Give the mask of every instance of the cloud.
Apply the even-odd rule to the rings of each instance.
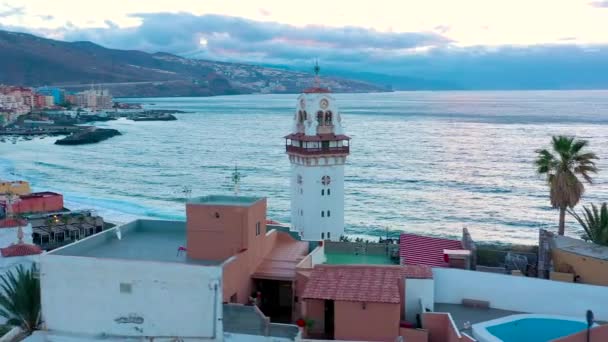
[[[8,5],[4,5],[8,7],[8,9],[4,10],[0,10],[0,18],[5,18],[13,16],[19,16],[24,14],[24,8],[22,7],[12,7]]]
[[[196,54],[203,55],[250,53],[274,57],[279,54],[300,55],[318,50],[337,50],[354,51],[373,50],[386,51],[410,49],[426,46],[439,46],[449,44],[450,40],[435,32],[416,32],[402,33],[384,32],[358,27],[341,27],[311,26],[299,27],[273,22],[265,22],[220,15],[206,15],[198,16],[187,13],[156,13],[152,14],[136,14],[132,16],[141,20],[141,26],[125,28],[119,28],[107,23],[108,28],[67,30],[64,37],[68,40],[91,40],[103,45],[119,48],[140,49],[150,51],[162,51],[179,54],[190,55]],[[201,38],[208,43],[204,46],[200,45]],[[315,58],[314,53],[307,58]]]
[[[54,16],[50,15],[41,15],[38,17],[45,21],[49,21],[54,19]]]
[[[597,1],[592,1],[590,4],[591,6],[599,8],[608,8],[608,0],[595,0]]]

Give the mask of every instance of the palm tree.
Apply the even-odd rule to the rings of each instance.
[[[19,265],[15,271],[10,271],[0,277],[0,286],[2,290],[0,293],[0,316],[7,320],[7,324],[19,326],[27,332],[31,332],[39,327],[41,318],[40,282],[37,276],[37,267],[34,265],[27,271],[23,265]]]
[[[589,144],[586,140],[577,140],[573,137],[563,136],[554,136],[552,139],[552,151],[544,149],[536,151],[538,155],[535,162],[538,174],[546,175],[548,184],[550,189],[550,198],[552,207],[560,210],[558,235],[564,235],[565,227],[565,215],[567,208],[572,209],[580,200],[584,191],[584,186],[578,176],[581,176],[587,183],[592,184],[592,179],[589,173],[596,173],[598,169],[596,168],[594,160],[599,158],[593,153],[582,150]]]
[[[591,208],[583,207],[582,216],[571,210],[568,211],[579,223],[585,231],[585,239],[601,245],[608,246],[608,203],[604,202],[599,210],[594,204],[591,204]]]

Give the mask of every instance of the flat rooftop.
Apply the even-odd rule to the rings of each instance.
[[[217,195],[213,195],[209,196],[200,197],[189,200],[189,204],[215,205],[224,206],[239,206],[248,207],[263,199],[262,197],[231,196]]]
[[[186,221],[136,220],[130,223],[101,232],[90,237],[50,252],[49,255],[59,255],[128,260],[168,262],[202,265],[220,265],[222,261],[193,260],[187,257],[186,252],[178,250],[186,245]],[[119,240],[117,232],[119,228],[121,237]]]
[[[459,304],[454,304],[434,303],[434,312],[443,313],[450,313],[458,330],[472,336],[472,332],[470,328],[466,329],[464,327],[465,323],[468,322],[472,325],[478,323],[500,318],[516,314],[521,314],[522,312],[503,310],[491,308],[478,308],[466,306]]]
[[[597,259],[608,260],[608,247],[596,244],[579,239],[577,239],[565,236],[554,235],[552,239],[554,249],[555,248],[560,249],[565,251],[583,256],[595,258]]]

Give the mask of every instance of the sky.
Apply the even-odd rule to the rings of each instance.
[[[28,32],[51,38],[71,41],[89,40],[107,47],[155,52],[162,51],[189,57],[295,67],[310,65],[315,58],[331,69],[427,78],[456,82],[465,75],[478,73],[477,82],[483,82],[483,77],[507,77],[515,70],[528,73],[543,65],[554,71],[565,72],[564,77],[572,79],[574,73],[597,77],[597,68],[605,70],[608,59],[608,0],[367,0],[347,1],[309,0],[300,2],[289,0],[156,0],[152,1],[134,0],[75,1],[59,0],[0,0],[0,29]]]

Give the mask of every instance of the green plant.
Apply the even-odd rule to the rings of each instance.
[[[0,316],[7,320],[7,324],[12,325],[19,326],[27,332],[31,332],[39,327],[41,318],[40,282],[37,276],[37,268],[34,264],[28,271],[22,264],[13,269],[0,277],[0,286],[2,290],[0,293]]]
[[[552,207],[558,209],[560,213],[558,235],[564,235],[565,229],[565,213],[568,208],[572,209],[580,200],[585,189],[583,184],[577,176],[581,176],[587,183],[592,184],[591,173],[597,173],[597,169],[593,160],[599,159],[594,153],[583,151],[588,144],[587,140],[576,140],[575,138],[566,136],[554,136],[552,139],[552,151],[545,149],[537,150],[537,158],[534,163],[537,167],[537,173],[547,177],[547,183],[550,189],[550,199]]]
[[[589,240],[597,244],[608,246],[608,205],[605,201],[599,209],[593,203],[590,207],[583,207],[582,216],[572,210],[568,211],[570,215],[574,217],[583,228],[585,232],[583,237],[585,240]]]

